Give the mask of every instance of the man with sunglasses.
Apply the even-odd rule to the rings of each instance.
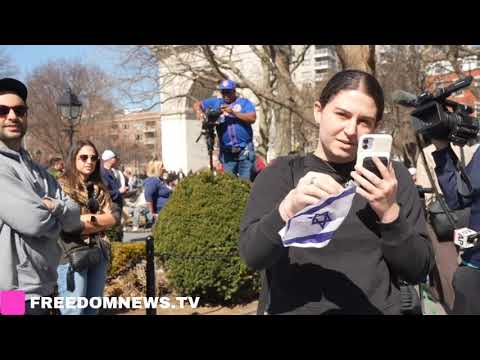
[[[251,173],[255,163],[255,152],[253,142],[253,134],[252,125],[256,120],[256,112],[255,107],[252,102],[245,98],[238,97],[236,91],[236,83],[231,80],[223,80],[220,84],[219,89],[221,93],[221,97],[212,97],[202,101],[198,101],[192,106],[199,120],[203,120],[205,112],[209,109],[222,112],[217,129],[220,147],[220,155],[219,159],[223,166],[225,172],[231,173],[243,179],[250,180]]]
[[[26,101],[28,93],[26,86],[16,79],[4,78],[0,80],[0,186],[1,192],[0,215],[0,291],[20,290],[26,294],[26,314],[50,314],[49,309],[30,308],[30,298],[39,296],[46,297],[53,296],[57,279],[57,270],[60,253],[57,243],[61,231],[72,232],[81,232],[83,227],[80,217],[80,209],[72,200],[65,195],[54,178],[41,166],[33,161],[22,145],[22,141],[27,131],[27,111]]]

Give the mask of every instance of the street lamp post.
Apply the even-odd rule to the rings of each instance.
[[[73,136],[75,131],[75,127],[79,124],[81,116],[82,110],[82,104],[78,98],[76,94],[73,93],[69,86],[66,91],[60,98],[57,103],[57,109],[59,113],[62,118],[67,120],[68,124],[66,131],[69,136],[70,149],[73,145]]]

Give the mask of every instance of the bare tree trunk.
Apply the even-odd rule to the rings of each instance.
[[[375,76],[375,45],[336,45],[336,51],[340,61],[343,70],[349,69],[353,69],[362,70],[371,74]]]
[[[276,45],[271,47],[270,45],[272,57],[280,75],[278,78],[278,84],[277,95],[283,104],[291,103],[293,99],[291,93],[289,86],[292,82],[290,68],[292,49],[290,45]],[[283,106],[275,106],[275,126],[276,140],[274,146],[274,151],[277,157],[288,154],[291,150],[291,140],[292,136],[291,121],[291,111]]]
[[[258,117],[259,125],[259,136],[257,137],[258,143],[256,150],[260,155],[267,159],[267,155],[270,144],[271,137],[270,133],[272,118],[272,108],[271,103],[261,98],[259,100],[262,111],[262,116]],[[272,80],[268,65],[262,62],[262,88],[266,89],[271,88],[271,84]]]
[[[288,154],[291,150],[291,125],[289,117],[289,112],[287,109],[277,106],[276,106],[274,111],[275,115],[275,141],[273,145],[276,157],[281,156]]]
[[[258,144],[256,150],[259,154],[266,158],[271,138],[270,133],[270,127],[272,119],[272,108],[269,103],[265,102],[261,102],[260,106],[261,106],[263,116],[259,117],[259,130]]]

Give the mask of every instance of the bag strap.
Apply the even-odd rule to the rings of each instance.
[[[456,177],[457,175],[457,191],[462,197],[469,198],[473,197],[476,193],[476,192],[472,185],[469,177],[466,172],[465,167],[466,166],[465,159],[464,148],[460,146],[460,160],[455,163],[457,171]]]
[[[296,156],[289,160],[289,164],[291,171],[292,181],[293,187],[294,189],[297,185],[299,181],[305,174],[305,157],[303,156]]]

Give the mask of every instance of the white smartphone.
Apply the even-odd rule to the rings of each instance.
[[[391,153],[392,143],[393,140],[391,135],[387,134],[367,134],[360,137],[358,145],[357,154],[356,165],[361,165],[368,170],[374,173],[381,178],[380,173],[372,158],[377,157],[385,166],[389,165]]]

